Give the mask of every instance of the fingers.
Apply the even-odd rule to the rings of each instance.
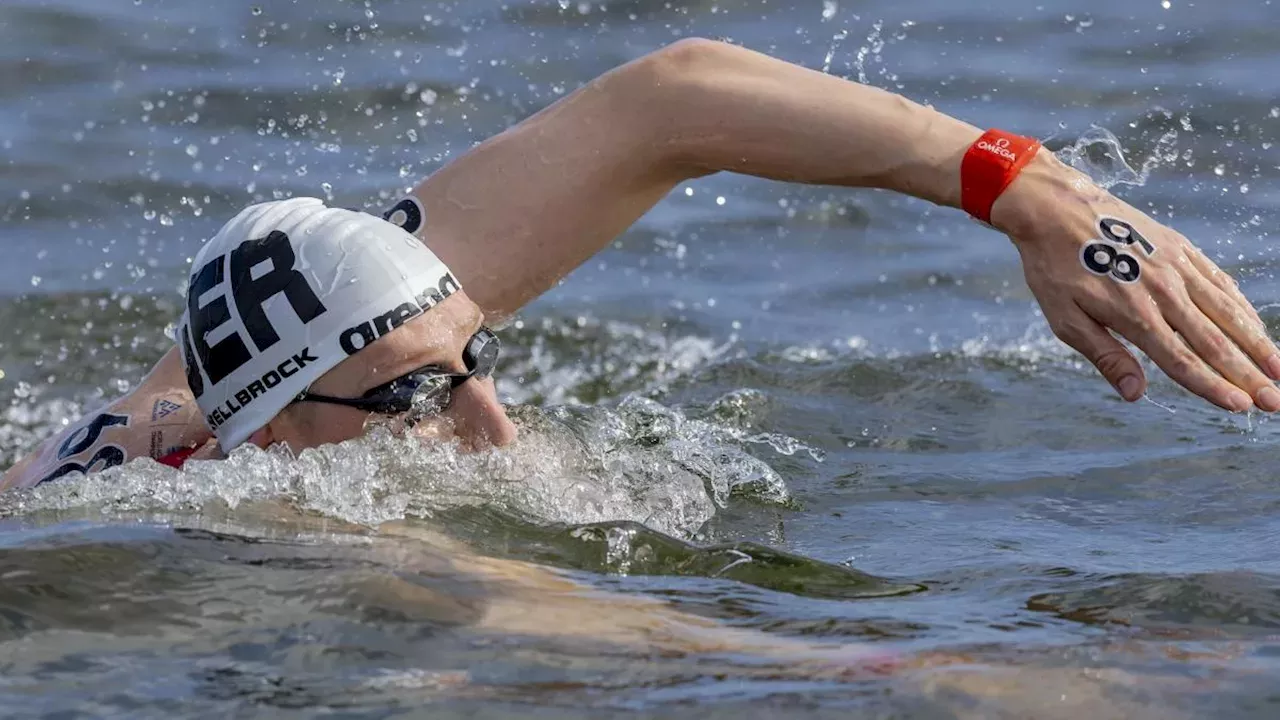
[[[1202,276],[1215,286],[1230,296],[1243,306],[1247,307],[1252,318],[1256,320],[1260,326],[1263,324],[1250,303],[1239,289],[1238,284],[1231,275],[1222,270],[1199,249],[1184,238],[1186,254],[1192,265],[1200,272]]]
[[[1197,304],[1192,304],[1190,296],[1170,302],[1165,309],[1171,327],[1182,336],[1200,358],[1232,385],[1247,392],[1260,409],[1271,412],[1280,410],[1280,393],[1269,378],[1263,374],[1236,341],[1224,334],[1223,329],[1232,326],[1205,314]]]
[[[1050,321],[1051,327],[1057,337],[1086,357],[1125,400],[1132,402],[1142,397],[1146,390],[1145,376],[1136,358],[1100,324],[1073,303],[1063,318]]]
[[[1091,315],[1112,327],[1146,353],[1170,378],[1197,395],[1225,409],[1235,412],[1244,412],[1252,406],[1251,396],[1214,372],[1177,335],[1161,315],[1150,305],[1146,311],[1133,315],[1114,310],[1119,303],[1105,302],[1102,307],[1083,308]],[[1161,306],[1167,313],[1170,300],[1163,300]]]
[[[1189,253],[1192,263],[1200,273],[1200,278],[1193,275],[1187,276],[1190,297],[1199,309],[1231,338],[1272,380],[1280,380],[1280,355],[1275,345],[1269,338],[1264,324],[1253,307],[1239,290],[1234,280],[1196,250]]]

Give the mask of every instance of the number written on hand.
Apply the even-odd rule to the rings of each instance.
[[[1099,217],[1098,227],[1103,239],[1090,241],[1081,250],[1080,259],[1085,268],[1092,273],[1101,276],[1109,276],[1114,280],[1125,284],[1135,282],[1141,277],[1141,267],[1138,259],[1135,255],[1125,251],[1137,246],[1148,256],[1155,254],[1156,247],[1128,222],[1110,217]]]
[[[96,443],[105,429],[115,426],[127,427],[130,420],[129,416],[104,413],[96,416],[91,421],[75,430],[67,437],[59,448],[57,459],[63,460],[88,450]],[[75,472],[86,474],[99,464],[105,469],[123,464],[127,458],[124,449],[117,445],[109,444],[100,448],[86,463],[66,462],[40,480],[38,484],[45,483]]]

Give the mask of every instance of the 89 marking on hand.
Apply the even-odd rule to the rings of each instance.
[[[1089,242],[1082,249],[1080,258],[1085,268],[1095,275],[1104,276],[1108,275],[1114,280],[1125,284],[1135,282],[1141,277],[1141,268],[1137,257],[1121,250],[1128,250],[1136,245],[1148,256],[1155,254],[1156,250],[1155,246],[1136,230],[1131,223],[1111,217],[1100,217],[1098,223],[1099,230],[1103,239]]]

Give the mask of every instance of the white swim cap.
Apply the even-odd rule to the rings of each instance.
[[[400,325],[434,306],[461,288],[449,269],[418,239],[394,223],[360,212],[326,207],[322,201],[311,197],[251,205],[228,223],[195,257],[178,337],[190,388],[224,451],[230,451],[275,417],[296,395],[337,364]]]

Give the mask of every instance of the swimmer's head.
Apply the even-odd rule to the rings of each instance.
[[[319,199],[299,198],[253,205],[240,213],[200,250],[193,264],[185,309],[177,333],[191,391],[224,452],[248,441],[261,446],[283,441],[296,450],[360,435],[370,410],[331,403],[295,402],[302,392],[357,401],[369,391],[428,365],[459,374],[468,371],[468,343],[483,320],[479,310],[466,296],[454,275],[421,241],[397,225],[364,213],[327,207]],[[491,378],[460,380],[445,392],[444,423],[470,444],[504,444],[515,433],[497,401]]]

